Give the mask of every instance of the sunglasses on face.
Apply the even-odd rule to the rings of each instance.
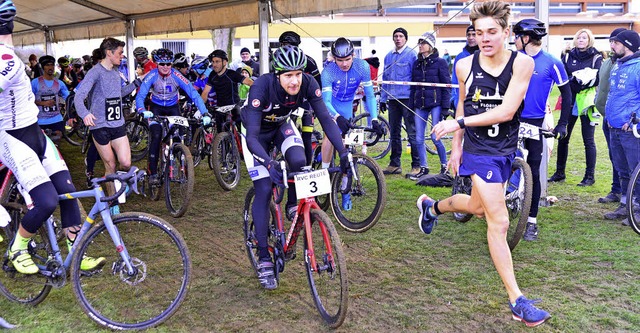
[[[169,63],[158,63],[158,66],[163,66],[165,67],[170,66],[173,64]]]

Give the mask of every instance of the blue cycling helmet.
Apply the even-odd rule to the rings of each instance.
[[[170,49],[162,48],[157,50],[153,57],[155,62],[158,63],[173,63],[174,58],[173,53]]]
[[[1,1],[0,8],[0,26],[3,26],[13,22],[14,18],[16,15],[16,8],[14,4],[11,0],[0,0]]]
[[[209,61],[206,57],[200,56],[196,56],[192,62],[191,64],[191,68],[201,75],[206,71],[209,66]]]

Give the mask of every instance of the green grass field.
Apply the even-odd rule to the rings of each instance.
[[[379,223],[366,233],[352,234],[338,227],[347,259],[350,299],[348,316],[338,332],[522,332],[532,330],[511,319],[506,293],[490,259],[487,247],[485,222],[476,218],[464,224],[456,222],[449,216],[443,216],[431,235],[425,236],[418,230],[416,199],[422,192],[439,199],[448,196],[451,189],[419,187],[402,176],[387,176],[387,206]],[[572,137],[566,183],[550,185],[548,192],[560,200],[554,206],[541,208],[538,216],[540,232],[538,242],[521,242],[512,254],[519,286],[529,298],[543,298],[539,306],[552,313],[552,319],[534,330],[539,332],[640,332],[640,237],[629,228],[601,218],[605,212],[615,209],[615,204],[597,204],[597,198],[609,192],[611,180],[611,169],[601,129],[596,130],[598,153],[596,185],[584,188],[576,186],[584,174],[584,153],[579,125]],[[222,191],[205,163],[198,167],[195,195],[191,208],[182,219],[170,219],[163,201],[154,202],[142,197],[131,197],[123,209],[127,211],[143,211],[161,216],[180,230],[189,247],[193,261],[193,278],[189,295],[181,308],[168,322],[151,331],[166,332],[317,332],[328,331],[314,307],[307,283],[301,256],[287,264],[278,289],[270,292],[261,289],[247,258],[242,241],[242,206],[250,181],[244,172],[239,189],[231,192]],[[0,316],[20,326],[17,332],[93,332],[101,329],[82,312],[69,285],[52,291],[47,300],[35,308],[25,307],[0,299]],[[78,148],[63,143],[61,149],[68,162],[78,188],[84,187],[83,164]],[[410,163],[408,154],[403,154],[403,169],[408,172]],[[549,176],[555,169],[555,154],[550,164]],[[437,157],[430,156],[430,165],[438,165]],[[385,168],[388,163],[388,157],[378,162]]]

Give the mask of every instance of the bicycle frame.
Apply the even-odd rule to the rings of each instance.
[[[222,124],[220,130],[230,132],[235,141],[240,156],[243,156],[243,150],[241,141],[240,134],[236,126],[231,113],[231,109],[227,111],[219,111],[216,109],[217,114],[226,115],[226,120]],[[228,106],[219,107],[223,109],[230,106]]]
[[[105,197],[103,190],[99,185],[92,189],[74,192],[57,195],[59,201],[93,197],[96,201],[89,213],[76,237],[75,241],[67,256],[63,259],[56,236],[53,224],[53,216],[49,217],[44,225],[49,241],[51,245],[54,258],[57,262],[62,263],[65,270],[68,270],[71,264],[71,260],[76,250],[76,246],[93,225],[96,217],[100,214],[109,233],[114,243],[116,251],[120,254],[129,275],[135,275],[135,270],[125,245],[123,244],[118,230],[113,223],[108,203],[100,200]],[[55,277],[64,272],[58,271],[52,272],[39,265],[42,275],[49,277]]]
[[[314,250],[310,220],[310,209],[316,209],[321,210],[316,202],[314,197],[309,197],[299,200],[296,213],[293,219],[286,237],[282,245],[284,253],[286,254],[295,248],[299,234],[304,226],[305,231],[305,235],[308,246],[305,260],[309,260],[313,272],[317,270],[317,263]],[[276,203],[276,214],[278,233],[279,231],[278,239],[282,242],[281,235],[284,235],[284,219],[280,205]],[[323,237],[326,244],[331,244],[326,228],[323,224],[319,224],[322,231]],[[331,246],[328,246],[327,249],[330,261],[333,262],[333,254]],[[277,198],[277,188],[274,187],[273,192],[274,198]]]

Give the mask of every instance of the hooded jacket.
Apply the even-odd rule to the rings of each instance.
[[[433,53],[426,57],[421,54],[419,54],[417,59],[412,66],[412,81],[416,82],[439,83],[450,84],[451,80],[449,74],[448,66],[446,60],[440,58],[436,48]],[[417,108],[430,109],[437,106],[441,106],[443,110],[448,110],[450,103],[451,88],[446,88],[423,86],[411,86],[410,91],[410,97],[409,106],[413,109]]]

